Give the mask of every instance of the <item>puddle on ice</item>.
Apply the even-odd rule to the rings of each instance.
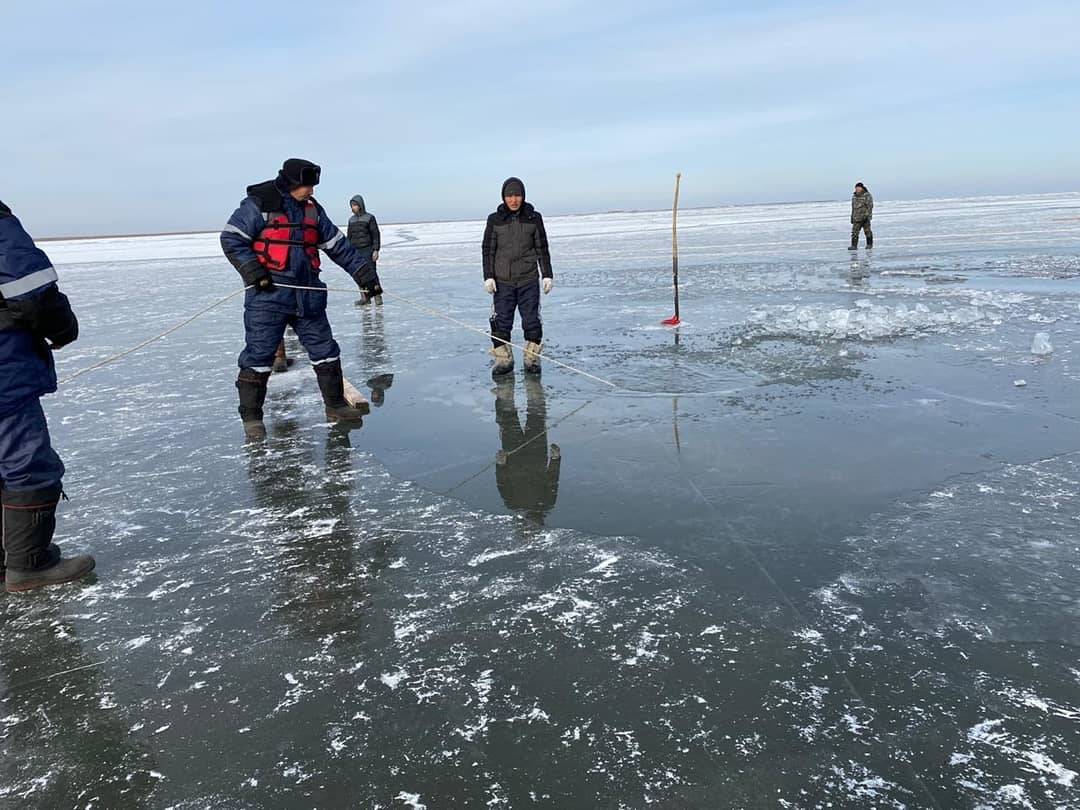
[[[543,302],[549,354],[617,385],[618,392],[548,364],[541,380],[493,386],[482,339],[398,302],[358,310],[349,294],[332,298],[330,312],[349,377],[374,403],[362,429],[343,433],[324,424],[312,373],[303,362],[271,382],[266,446],[243,446],[233,398],[240,309],[232,305],[49,398],[46,408],[69,471],[58,542],[98,555],[97,583],[0,601],[0,804],[24,807],[645,807],[862,807],[1080,806],[1080,635],[1078,311],[1078,232],[1037,233],[1046,210],[1080,209],[1080,194],[997,200],[992,212],[954,219],[944,240],[935,202],[882,205],[874,255],[850,257],[842,203],[693,211],[683,216],[684,329],[654,329],[669,314],[669,222],[653,213],[551,218],[557,289]],[[60,356],[61,377],[133,344],[235,288],[235,277],[211,235],[48,245],[85,328],[76,353]],[[475,257],[482,222],[387,226],[380,266],[388,289],[482,327],[488,314]],[[147,272],[168,272],[176,293],[165,299],[144,282]],[[1055,349],[1045,360],[1030,355],[1034,333],[1046,331]]]

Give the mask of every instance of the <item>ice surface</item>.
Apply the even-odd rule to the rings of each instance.
[[[325,425],[312,374],[303,363],[271,381],[267,444],[243,446],[233,384],[242,334],[239,300],[113,366],[86,375],[45,402],[68,471],[58,542],[99,556],[97,582],[0,600],[0,807],[718,807],[1068,807],[1080,805],[1080,620],[1078,327],[1080,295],[1080,194],[879,204],[874,254],[849,256],[844,202],[685,211],[682,216],[682,315],[679,343],[658,321],[671,314],[669,212],[549,217],[558,287],[543,303],[549,353],[618,385],[617,392],[548,364],[542,380],[492,390],[484,339],[389,298],[382,308],[354,308],[354,293],[333,294],[329,311],[351,381],[386,400],[349,434]],[[58,354],[61,377],[137,343],[237,288],[210,234],[46,244],[83,324],[83,338]],[[387,289],[483,328],[490,304],[480,285],[480,222],[386,225],[380,270]],[[1033,328],[1053,330],[1053,363],[1029,353]],[[325,280],[348,290],[348,277],[327,266]],[[152,279],[168,275],[169,297]]]

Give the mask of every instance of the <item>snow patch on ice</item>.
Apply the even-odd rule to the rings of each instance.
[[[1021,749],[1013,740],[1010,734],[1001,727],[1006,723],[1004,719],[984,720],[970,729],[968,733],[969,740],[995,749],[1027,765],[1030,769],[1049,777],[1058,784],[1068,787],[1072,785],[1077,776],[1076,772],[1055,761],[1040,751]]]
[[[944,331],[960,328],[995,325],[1001,323],[1001,314],[995,308],[1004,305],[998,299],[973,298],[973,305],[934,310],[920,302],[911,307],[903,303],[893,306],[875,303],[868,299],[859,299],[852,308],[832,307],[823,304],[762,306],[754,310],[750,315],[751,337],[804,337],[820,339],[854,339],[870,341]]]
[[[400,669],[394,673],[384,673],[380,675],[380,681],[385,685],[392,690],[396,690],[399,685],[408,677],[408,673],[404,669]]]

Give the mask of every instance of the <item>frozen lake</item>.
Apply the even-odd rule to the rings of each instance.
[[[271,380],[265,446],[245,446],[233,386],[242,336],[240,298],[121,362],[89,373],[45,401],[56,442],[69,470],[57,541],[98,556],[97,581],[0,601],[0,806],[111,808],[463,807],[712,808],[1080,807],[1080,798],[1080,194],[878,203],[875,252],[849,254],[846,202],[691,210],[680,215],[683,325],[679,343],[658,321],[670,315],[670,212],[550,218],[556,290],[543,301],[548,354],[616,384],[617,391],[548,364],[539,383],[493,386],[484,339],[396,300],[359,310],[350,294],[331,294],[330,313],[349,379],[386,393],[359,431],[326,426],[313,374],[304,362]],[[81,341],[57,354],[62,377],[159,332],[239,287],[212,234],[45,243],[83,325]],[[386,226],[380,273],[387,290],[484,328],[489,308],[478,263],[482,221]],[[342,289],[353,283],[331,264],[323,278]],[[1048,357],[1030,352],[1038,332],[1054,345]]]

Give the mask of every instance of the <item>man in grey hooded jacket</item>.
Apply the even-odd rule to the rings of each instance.
[[[365,202],[362,195],[357,194],[351,198],[350,203],[352,214],[348,222],[347,236],[350,243],[368,258],[373,268],[376,267],[381,245],[381,236],[378,224],[373,214],[366,210]],[[378,291],[370,297],[381,303],[381,287]],[[359,304],[367,303],[367,298],[362,291]]]

